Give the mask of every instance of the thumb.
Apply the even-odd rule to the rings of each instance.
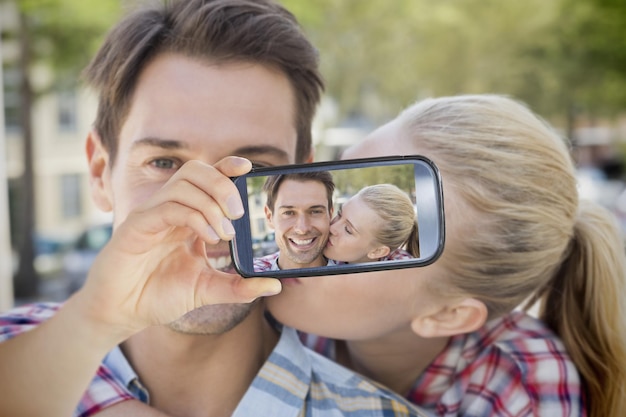
[[[201,276],[196,293],[196,307],[211,304],[236,303],[249,303],[260,297],[270,296],[275,295],[281,292],[282,286],[279,280],[274,278],[244,278],[238,275],[212,270]]]

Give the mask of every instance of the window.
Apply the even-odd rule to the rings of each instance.
[[[57,101],[58,105],[57,110],[57,119],[59,130],[62,132],[75,132],[77,128],[77,100],[75,91],[71,90],[68,90],[57,93]]]
[[[15,68],[6,67],[3,71],[3,76],[4,94],[3,98],[4,104],[5,126],[6,130],[10,132],[19,132],[20,128],[20,103],[19,90],[20,76],[19,71]]]
[[[72,219],[80,216],[82,211],[81,196],[81,174],[65,174],[61,176],[61,211],[63,219]]]

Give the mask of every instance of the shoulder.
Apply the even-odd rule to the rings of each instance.
[[[254,258],[253,261],[255,271],[260,272],[271,270],[277,259],[279,255],[279,252],[275,252],[275,253],[263,256],[264,257]]]
[[[399,248],[398,248],[386,256],[383,260],[402,260],[413,259],[414,257],[407,251],[403,249]]]
[[[504,317],[492,320],[475,333],[452,338],[447,348],[428,369],[430,382],[442,378],[441,369],[446,369],[452,383],[445,389],[450,393],[457,393],[456,398],[448,404],[439,404],[439,406],[460,408],[470,413],[479,409],[492,409],[495,415],[510,413],[514,415],[579,415],[583,410],[582,387],[580,377],[561,340],[540,321],[521,312],[514,312]],[[434,397],[444,397],[442,391]]]
[[[56,303],[36,303],[21,306],[7,311],[0,314],[0,341],[6,340],[31,329],[42,323],[55,315],[60,308],[62,304]]]
[[[83,395],[74,413],[74,417],[86,417],[94,415],[100,411],[113,405],[128,400],[137,399],[129,390],[115,370],[110,368],[106,363],[102,363],[98,369],[88,388]]]

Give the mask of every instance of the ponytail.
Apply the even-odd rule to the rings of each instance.
[[[419,258],[420,254],[419,239],[419,233],[418,224],[416,220],[415,222],[409,236],[405,245],[407,251],[415,258]]]
[[[573,237],[560,269],[541,296],[540,318],[546,323],[561,337],[585,384],[589,417],[595,417],[625,415],[626,411],[626,298],[626,267],[624,259],[624,243],[612,216],[604,209],[590,202],[581,201]]]

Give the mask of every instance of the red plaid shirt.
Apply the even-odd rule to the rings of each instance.
[[[447,346],[434,360],[415,382],[408,399],[437,416],[547,416],[551,417],[572,416],[586,416],[580,376],[560,340],[541,322],[517,310],[503,318],[492,320],[476,332],[451,337]],[[304,344],[328,357],[334,358],[334,341],[306,334],[300,334]]]

